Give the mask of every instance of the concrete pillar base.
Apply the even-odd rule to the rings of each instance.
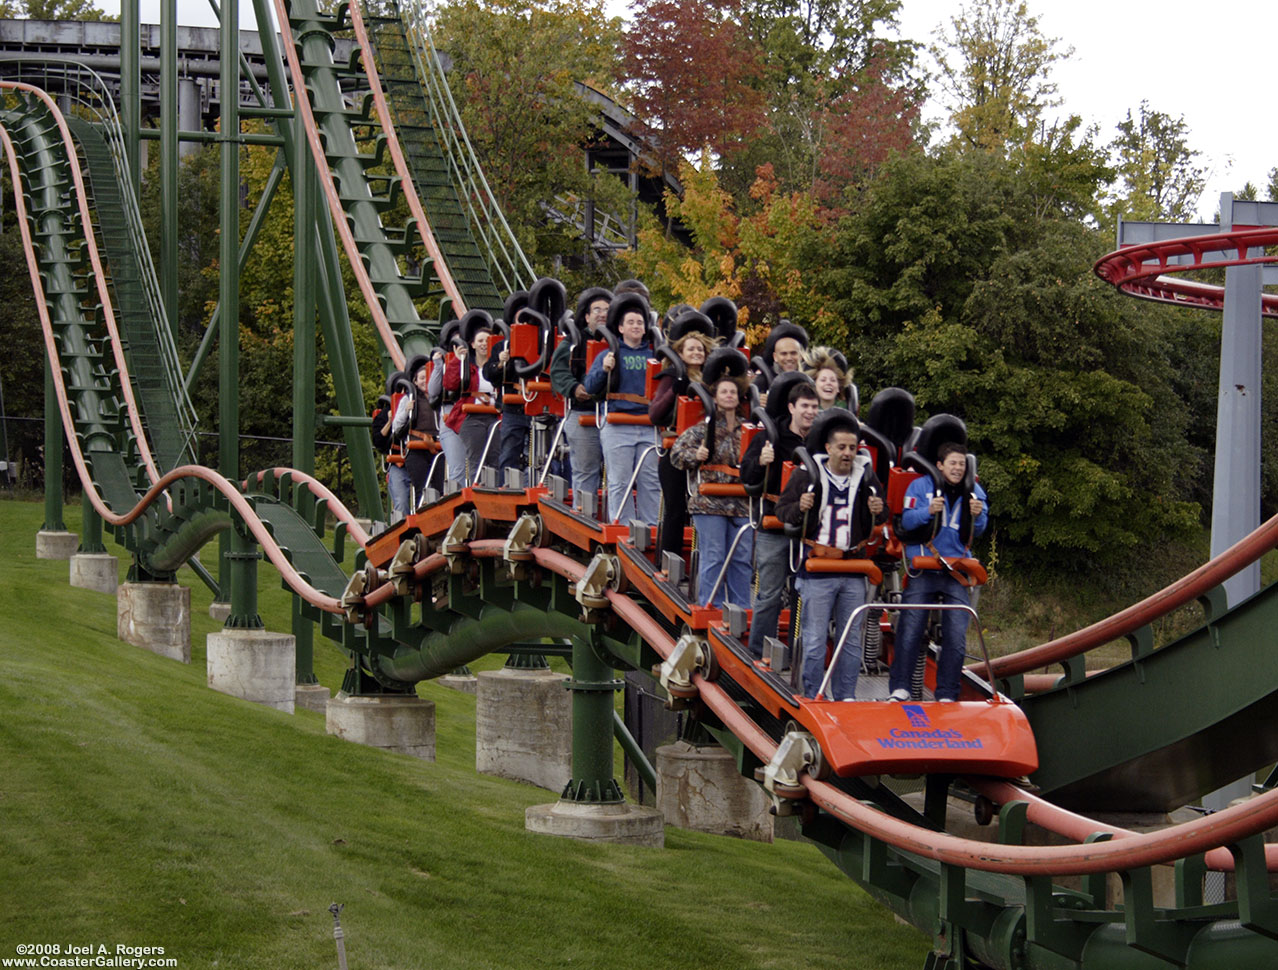
[[[699,747],[681,741],[657,748],[655,766],[658,780],[656,805],[670,825],[680,828],[767,842],[773,841],[773,817],[770,813],[770,800],[761,787],[740,775],[733,756],[718,745]]]
[[[441,686],[476,696],[478,680],[474,675],[459,675],[449,674],[437,678],[436,682]]]
[[[207,635],[207,684],[212,689],[293,714],[294,698],[296,660],[295,639],[291,634],[281,634],[259,629],[236,629],[221,631]]]
[[[478,772],[526,782],[556,792],[561,792],[571,777],[572,718],[570,692],[564,688],[565,675],[548,669],[534,670],[504,668],[494,671],[482,671],[477,675],[476,730],[476,768]]]
[[[231,611],[231,604],[228,602],[223,602],[213,601],[209,607],[209,616],[216,621],[224,623],[229,616]]]
[[[69,574],[71,586],[112,594],[116,592],[119,584],[118,557],[105,553],[97,554],[78,553],[70,558]]]
[[[656,809],[630,804],[595,804],[561,801],[554,803],[532,806],[526,809],[525,828],[531,832],[590,841],[647,846],[657,848],[664,848],[664,824],[662,814]]]
[[[295,709],[302,709],[325,714],[332,690],[320,684],[294,684],[294,699]]]
[[[61,531],[48,531],[42,530],[36,533],[36,559],[55,560],[69,560],[74,556],[79,546],[79,538],[76,533]]]
[[[354,696],[339,691],[326,705],[326,729],[328,733],[346,740],[431,761],[435,761],[435,702],[410,695]]]
[[[191,656],[190,635],[190,589],[176,584],[152,583],[126,583],[118,587],[117,634],[121,640],[184,663],[190,663]]]

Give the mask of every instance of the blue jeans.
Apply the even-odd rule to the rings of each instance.
[[[789,559],[790,541],[782,532],[762,531],[756,532],[754,541],[757,579],[757,590],[755,594],[748,644],[751,655],[757,659],[762,657],[765,638],[777,636],[777,627],[784,589],[791,576]]]
[[[401,464],[388,464],[387,469],[387,482],[391,508],[391,521],[395,521],[407,515],[410,510],[411,479],[409,473]]]
[[[609,520],[625,524],[633,518],[651,526],[658,523],[660,488],[657,472],[656,431],[651,425],[605,424],[599,431],[601,444],[607,475]],[[632,474],[640,461],[639,471],[634,484],[635,498],[633,502],[628,491]]]
[[[600,433],[598,427],[581,427],[580,416],[589,412],[569,411],[565,420],[564,434],[570,454],[572,475],[571,484],[574,495],[579,492],[597,495],[601,482],[602,453],[600,443]]]
[[[438,439],[446,459],[448,481],[460,486],[465,484],[466,472],[467,454],[465,445],[458,434],[443,424],[443,418],[441,416]],[[446,410],[444,416],[448,415]]]
[[[815,698],[824,677],[829,625],[832,617],[835,622],[834,635],[836,644],[854,610],[866,602],[866,579],[859,575],[831,575],[809,576],[801,573],[796,581],[796,587],[802,599],[803,688],[805,697]],[[831,676],[825,699],[840,700],[854,700],[862,655],[862,629],[865,621],[863,615],[848,633]]]
[[[941,610],[941,652],[937,670],[935,698],[958,700],[960,679],[965,656],[966,636],[969,614],[959,610]],[[911,690],[912,677],[922,645],[928,611],[922,610],[902,611],[897,626],[889,683],[889,690]],[[969,590],[943,570],[924,570],[910,577],[902,596],[902,604],[942,603],[970,605]]]
[[[696,532],[699,561],[697,598],[700,603],[705,602],[724,564],[729,546],[738,530],[749,523],[747,518],[708,514],[693,514],[692,519]],[[725,580],[716,593],[711,606],[722,607],[727,602],[744,608],[750,600],[752,545],[753,533],[748,529],[738,542],[728,566]]]
[[[518,468],[521,473],[521,481],[526,483],[528,478],[527,444],[531,427],[531,418],[522,411],[507,411],[503,412],[501,420],[500,441],[500,449],[497,462],[497,467],[501,476],[499,484],[505,485],[504,470],[508,468]]]

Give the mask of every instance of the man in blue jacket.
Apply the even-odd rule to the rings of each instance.
[[[609,520],[625,523],[634,517],[650,526],[658,521],[660,486],[657,472],[656,431],[647,419],[649,401],[645,395],[647,362],[653,353],[646,336],[647,320],[642,308],[647,305],[635,296],[617,298],[630,301],[617,307],[621,312],[618,351],[597,355],[582,384],[588,394],[597,395],[608,387],[614,369],[620,374],[616,387],[605,395],[607,416],[618,415],[619,421],[606,421],[599,430],[607,480]],[[637,465],[639,470],[634,482],[635,500],[633,506],[627,490]]]
[[[930,476],[922,476],[911,483],[906,492],[901,522],[904,533],[923,528],[933,516],[942,515],[941,527],[934,538],[924,543],[906,544],[907,563],[919,555],[950,559],[971,557],[961,532],[965,511],[970,515],[973,535],[982,535],[988,523],[987,495],[977,482],[969,495],[963,488],[967,462],[965,448],[949,441],[938,448],[936,465],[940,472],[939,489]],[[941,652],[937,670],[935,697],[937,701],[957,701],[965,652],[968,612],[960,610],[945,610],[941,612]],[[927,610],[903,610],[898,621],[894,653],[889,678],[890,698],[897,702],[911,699],[911,683],[926,625]],[[948,568],[920,570],[911,574],[901,599],[904,604],[944,603],[970,605],[968,587]]]

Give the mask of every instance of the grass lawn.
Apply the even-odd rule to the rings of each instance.
[[[325,734],[322,715],[301,711],[292,717],[211,691],[205,685],[205,636],[218,627],[207,615],[208,591],[187,572],[193,603],[192,665],[180,665],[115,639],[115,598],[68,586],[66,562],[36,561],[33,546],[43,507],[33,502],[0,501],[0,879],[0,958],[12,957],[18,944],[161,946],[180,968],[316,968],[337,966],[328,904],[340,901],[350,968],[485,968],[853,968],[914,970],[922,965],[929,942],[876,904],[809,845],[785,842],[766,845],[668,829],[666,850],[587,844],[527,833],[523,823],[525,807],[554,800],[549,792],[474,772],[474,698],[426,683],[420,692],[438,704],[438,763],[428,763],[339,741]],[[262,613],[269,629],[287,630],[288,602],[271,567],[262,566]],[[316,641],[316,674],[330,688],[338,684],[343,659],[327,641]],[[79,505],[67,507],[68,529],[78,528]]]

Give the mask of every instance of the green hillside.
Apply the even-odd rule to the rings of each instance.
[[[162,946],[181,968],[312,968],[337,966],[328,905],[340,901],[351,970],[382,968],[788,968],[918,968],[928,948],[922,934],[899,924],[805,843],[756,844],[669,829],[665,851],[580,843],[526,833],[524,808],[553,798],[539,789],[474,773],[474,699],[427,683],[420,691],[438,703],[438,763],[427,763],[342,742],[325,735],[322,715],[305,712],[290,716],[210,691],[205,685],[205,635],[217,628],[207,617],[208,592],[193,581],[193,664],[184,667],[115,639],[115,598],[67,586],[67,563],[36,561],[33,544],[43,508],[35,503],[0,501],[0,760],[0,957],[12,957],[18,944]],[[285,630],[288,604],[272,569],[262,567],[262,609],[269,628]],[[334,647],[319,641],[316,672],[328,686],[336,683],[343,662]],[[68,528],[76,528],[78,509],[68,508]]]

